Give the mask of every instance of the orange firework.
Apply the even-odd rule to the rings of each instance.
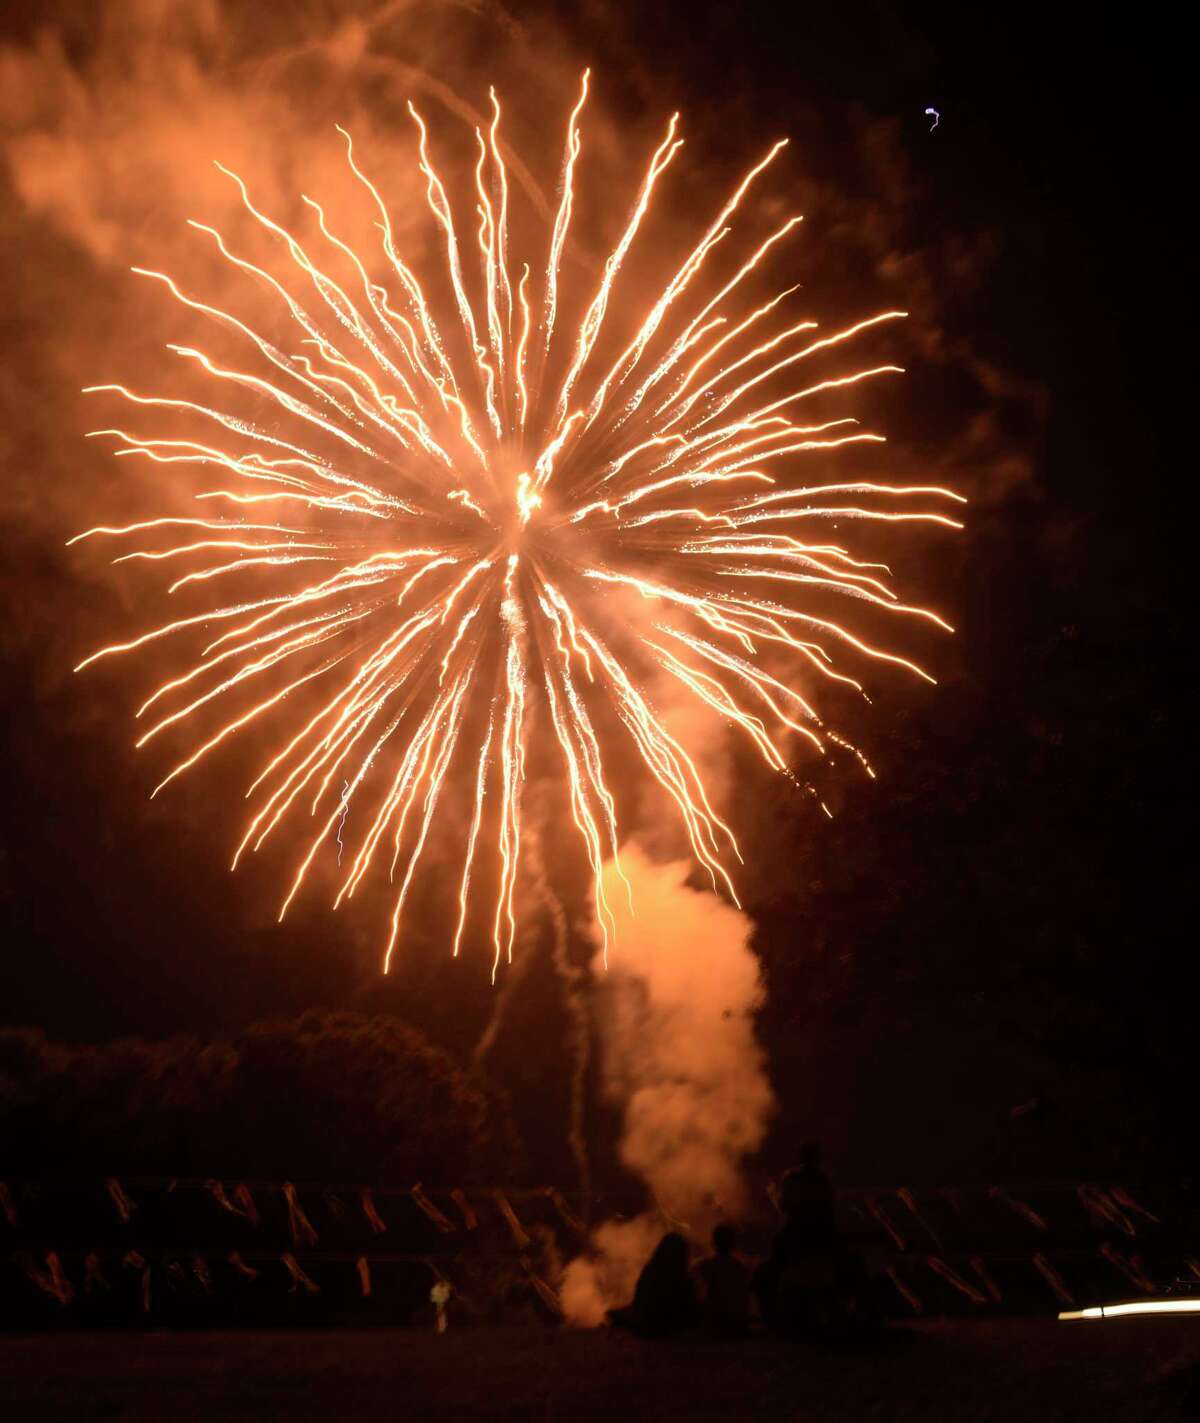
[[[170,348],[258,413],[135,393],[119,385],[92,387],[194,422],[194,438],[150,438],[109,429],[121,454],[219,476],[199,493],[203,517],[179,514],[77,535],[154,539],[122,557],[182,569],[167,591],[252,580],[254,589],[95,652],[79,666],[182,634],[204,644],[143,702],[141,746],[169,729],[201,728],[155,793],[246,726],[287,722],[247,794],[250,808],[232,864],[286,824],[309,822],[281,919],[321,852],[338,853],[337,905],[381,862],[396,885],[384,969],[398,941],[404,906],[446,786],[470,787],[469,831],[460,850],[455,954],[467,925],[481,840],[498,848],[487,915],[497,964],[513,950],[526,756],[534,715],[552,730],[575,822],[591,867],[596,916],[606,943],[614,925],[601,866],[619,858],[617,809],[605,772],[604,748],[626,734],[648,772],[674,801],[697,861],[732,896],[726,860],[738,850],[690,755],[656,712],[651,688],[668,679],[747,735],[770,766],[789,775],[788,737],[859,752],[824,723],[783,665],[862,689],[833,659],[836,649],[927,674],[824,614],[830,595],[947,626],[934,612],[899,603],[884,567],[806,533],[814,520],[956,523],[934,501],[962,501],[947,489],[785,479],[797,455],[880,440],[848,417],[799,414],[898,367],[805,372],[860,331],[905,315],[891,310],[819,338],[810,320],[769,326],[787,290],[751,310],[738,310],[739,288],[800,219],[791,216],[721,282],[705,274],[746,193],[784,145],[778,143],[749,171],[655,299],[628,343],[601,344],[611,308],[625,307],[621,270],[680,142],[674,115],[643,176],[628,222],[568,328],[562,268],[575,206],[587,73],[567,125],[561,192],[543,268],[510,257],[510,197],[496,97],[474,170],[477,228],[466,250],[415,108],[420,174],[445,261],[447,301],[434,302],[399,251],[388,209],[344,133],[349,169],[377,211],[383,249],[375,276],[310,199],[325,263],[255,206],[245,183],[231,172],[248,215],[275,240],[303,297],[197,222],[224,260],[264,288],[306,351],[291,355],[231,314],[194,298],[163,273],[141,271],[249,351],[249,369],[231,369],[191,346]]]

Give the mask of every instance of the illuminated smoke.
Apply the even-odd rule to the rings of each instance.
[[[758,962],[749,945],[753,926],[746,916],[709,892],[687,887],[688,863],[655,864],[636,844],[622,849],[622,864],[634,889],[637,917],[622,913],[596,997],[605,1093],[625,1107],[619,1150],[623,1165],[644,1181],[656,1207],[633,1221],[607,1221],[593,1233],[588,1253],[568,1265],[560,1295],[568,1318],[583,1326],[601,1322],[605,1309],[630,1299],[637,1274],[664,1230],[679,1227],[703,1241],[717,1218],[738,1216],[747,1206],[742,1164],[760,1146],[774,1105],[763,1053],[755,1037],[753,1016],[763,997]]]

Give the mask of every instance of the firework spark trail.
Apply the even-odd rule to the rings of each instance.
[[[580,1212],[586,1222],[590,1213],[592,1200],[591,1169],[585,1126],[585,1108],[588,1076],[591,1060],[591,1035],[590,1014],[586,991],[588,980],[588,970],[573,961],[566,914],[562,901],[550,882],[543,851],[545,826],[541,825],[530,837],[529,856],[532,879],[549,919],[551,960],[561,985],[567,1017],[571,1069],[570,1073],[567,1141],[576,1169]]]
[[[899,601],[886,567],[805,532],[813,522],[962,527],[943,510],[961,497],[940,487],[789,478],[795,462],[880,441],[845,414],[796,415],[900,368],[885,364],[807,375],[790,391],[784,379],[904,312],[887,311],[818,337],[815,322],[774,316],[796,286],[739,309],[744,285],[802,219],[789,216],[726,276],[706,277],[744,219],[744,199],[785,145],[777,143],[743,177],[628,337],[613,335],[629,306],[621,280],[682,141],[672,115],[594,288],[571,292],[561,278],[576,202],[589,74],[565,127],[561,196],[542,260],[519,260],[495,93],[487,132],[476,129],[474,244],[466,245],[423,118],[411,104],[419,170],[452,301],[439,308],[399,249],[387,206],[342,130],[349,169],[379,216],[381,280],[309,197],[316,235],[302,240],[256,207],[247,185],[229,170],[251,230],[273,241],[280,260],[275,273],[243,256],[214,228],[191,222],[231,268],[255,284],[306,351],[292,354],[232,314],[195,298],[168,274],[133,268],[249,354],[250,369],[232,368],[197,347],[172,345],[232,406],[147,395],[116,384],[88,388],[210,433],[181,439],[96,430],[121,456],[215,476],[197,495],[204,516],[168,515],[76,535],[138,544],[113,560],[176,570],[167,593],[251,587],[92,653],[78,667],[170,638],[205,642],[142,702],[157,712],[137,744],[194,726],[195,736],[154,793],[248,725],[276,724],[275,748],[248,790],[249,814],[233,863],[291,822],[310,820],[280,919],[324,848],[336,848],[336,904],[353,895],[373,863],[386,861],[396,888],[384,956],[385,969],[400,938],[404,905],[448,787],[470,786],[453,953],[472,919],[472,886],[487,885],[494,969],[513,953],[527,755],[538,718],[553,734],[575,827],[592,870],[595,912],[606,946],[614,923],[600,867],[620,855],[617,804],[605,765],[621,725],[647,773],[675,803],[694,855],[715,886],[735,893],[726,863],[738,845],[707,795],[698,767],[653,709],[653,682],[664,676],[748,737],[770,767],[791,776],[792,745],[865,756],[817,714],[808,684],[822,679],[864,691],[833,654],[931,679],[923,669],[830,616],[828,600],[948,627],[935,612]],[[343,843],[351,801],[366,801],[357,847]],[[808,674],[803,689],[786,680],[785,661]]]
[[[349,803],[347,797],[350,791],[350,781],[343,780],[343,799],[341,803],[341,813],[338,821],[336,834],[337,854],[336,865],[340,868],[344,851],[343,833],[349,808]]]

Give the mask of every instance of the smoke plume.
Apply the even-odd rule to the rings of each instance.
[[[625,1107],[619,1157],[644,1182],[657,1208],[632,1221],[608,1221],[594,1231],[588,1251],[567,1268],[560,1297],[569,1320],[585,1326],[600,1323],[606,1308],[629,1299],[638,1271],[665,1228],[676,1228],[701,1239],[717,1218],[736,1214],[746,1205],[742,1163],[761,1143],[775,1103],[752,1019],[763,995],[758,963],[750,947],[752,921],[716,895],[687,886],[688,862],[654,863],[636,843],[622,850],[622,866],[631,886],[635,914],[630,914],[624,886],[612,862],[605,867],[603,884],[617,916],[618,934],[609,948],[607,973],[598,972],[597,1013],[604,1091]]]

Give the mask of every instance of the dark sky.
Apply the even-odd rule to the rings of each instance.
[[[745,887],[771,994],[761,1024],[782,1106],[771,1149],[785,1155],[790,1134],[817,1130],[862,1177],[900,1158],[912,1169],[1057,1171],[1067,1163],[1186,1155],[1173,1123],[1186,1100],[1185,830],[1192,789],[1193,682],[1184,627],[1186,564],[1173,552],[1192,475],[1183,437],[1194,403],[1184,389],[1189,301],[1184,45],[1162,8],[1056,17],[1053,7],[726,4],[515,7],[515,31],[487,6],[470,24],[446,9],[412,10],[399,51],[482,91],[495,65],[522,75],[543,53],[549,94],[585,61],[606,79],[612,112],[643,127],[678,105],[713,165],[736,163],[777,133],[790,131],[821,257],[811,280],[905,291],[919,316],[905,388],[882,401],[881,419],[909,464],[958,481],[974,501],[965,538],[921,553],[922,578],[959,628],[935,693],[898,690],[856,730],[883,772],[879,784],[839,783],[832,826],[745,766],[751,787],[739,826],[758,855]],[[315,1005],[390,1006],[457,1048],[472,1041],[492,1002],[480,962],[448,964],[430,944],[383,986],[361,922],[311,910],[278,929],[263,904],[267,870],[230,878],[221,824],[207,812],[225,790],[219,773],[151,806],[130,743],[122,673],[71,678],[78,651],[127,614],[127,597],[63,550],[71,503],[113,476],[80,441],[79,368],[59,348],[115,350],[125,309],[101,218],[131,247],[152,248],[161,222],[153,203],[97,195],[87,174],[67,172],[47,199],[13,176],[31,133],[74,134],[65,78],[109,96],[116,81],[97,61],[114,13],[150,14],[152,6],[102,7],[9,5],[3,22],[3,347],[4,574],[0,1018],[71,1039],[223,1029],[263,1014]],[[230,67],[266,85],[270,57],[307,38],[324,41],[366,6],[310,5],[273,28],[251,6],[219,6],[232,39],[179,29],[216,95],[241,92]],[[130,35],[132,80],[155,97],[147,126],[116,130],[135,169],[138,143],[171,144],[145,22]],[[39,84],[35,62],[57,35],[56,88]],[[368,110],[377,76],[365,68],[359,101]],[[358,92],[350,59],[341,96]]]

